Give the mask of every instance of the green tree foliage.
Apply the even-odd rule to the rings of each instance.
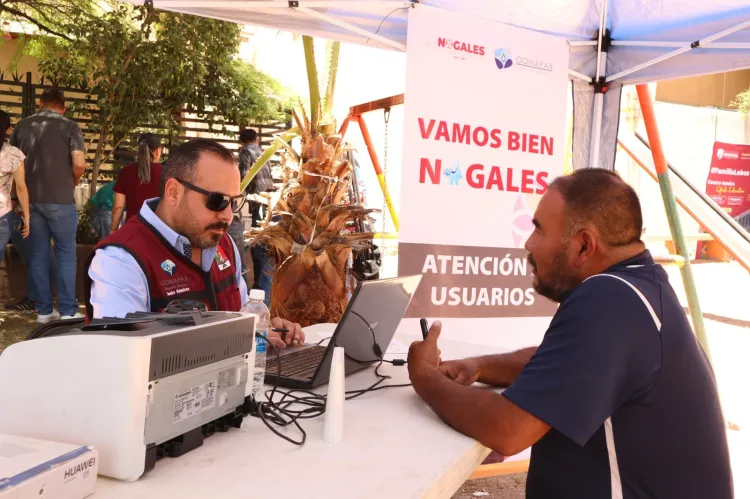
[[[181,112],[202,114],[220,131],[228,121],[240,124],[283,118],[285,103],[278,83],[235,57],[239,46],[240,25],[116,2],[94,3],[78,0],[58,0],[50,2],[0,0],[0,14],[34,23],[39,29],[52,35],[36,37],[27,44],[27,51],[38,59],[40,72],[60,86],[80,88],[96,101],[96,108],[73,103],[71,111],[91,120],[88,130],[96,135],[97,145],[92,167],[92,178],[97,178],[99,167],[134,130],[145,125],[163,125],[177,129]],[[9,4],[16,12],[8,11]]]
[[[737,107],[741,112],[746,113],[750,113],[750,88],[739,94],[736,98],[730,105]]]

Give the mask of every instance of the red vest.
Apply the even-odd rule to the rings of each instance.
[[[241,298],[238,285],[234,246],[229,235],[225,233],[221,239],[210,272],[205,272],[197,265],[177,251],[154,227],[138,215],[127,222],[124,226],[96,245],[87,262],[84,277],[84,287],[87,321],[93,318],[93,309],[90,302],[92,280],[87,273],[96,250],[108,246],[120,247],[130,253],[140,266],[148,281],[151,312],[162,312],[172,301],[182,299],[201,301],[206,304],[209,310],[228,311],[239,311],[241,307]]]

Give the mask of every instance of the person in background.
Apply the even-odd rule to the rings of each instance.
[[[29,236],[30,227],[29,200],[25,177],[24,161],[25,157],[21,150],[4,142],[10,126],[10,116],[4,111],[0,111],[0,160],[0,262],[2,262],[7,244],[10,240],[15,219],[12,207],[11,191],[14,190],[18,198],[22,211],[21,225],[20,229],[23,239]]]
[[[240,134],[240,141],[242,145],[239,156],[239,166],[242,179],[258,159],[262,153],[259,143],[260,139],[256,131],[251,129],[244,129]],[[260,169],[247,186],[246,192],[249,194],[257,194],[262,195],[276,190],[273,179],[270,163],[266,162]],[[263,205],[260,203],[251,201],[249,204],[253,227],[257,227],[263,218],[261,212]]]
[[[99,188],[89,202],[90,203],[91,217],[93,227],[100,241],[105,238],[111,233],[112,212],[114,197],[113,187],[116,182],[112,181]]]
[[[238,165],[241,181],[246,175],[250,168],[261,155],[258,139],[257,132],[251,129],[242,129],[239,137],[241,146],[239,152],[239,160]],[[242,263],[242,275],[247,285],[248,283],[248,271],[245,261],[245,255],[246,247],[244,235],[244,229],[240,213],[234,214],[233,219],[228,230],[230,236],[240,251]],[[250,214],[253,215],[253,202],[249,202]],[[247,192],[249,192],[249,186]]]
[[[30,206],[30,221],[33,228],[29,235],[30,247],[29,282],[33,282],[38,323],[45,323],[58,318],[81,318],[76,300],[76,241],[78,218],[74,197],[75,188],[85,171],[84,140],[80,127],[76,122],[63,116],[65,109],[65,97],[60,90],[52,88],[44,91],[40,98],[41,108],[39,112],[20,121],[14,129],[10,139],[10,144],[19,148],[26,157],[26,183],[28,187]],[[59,312],[55,310],[49,277],[51,240],[54,241],[54,252],[58,267],[58,298]]]
[[[22,223],[23,217],[23,210],[15,191],[15,183],[11,192],[12,200],[11,223],[12,232],[10,238],[14,249],[18,255],[24,268],[24,272],[28,277],[30,258],[30,253],[29,240],[23,236],[21,229],[26,225]],[[34,282],[26,279],[26,293],[22,299],[18,302],[5,305],[5,309],[9,310],[25,312],[30,312],[35,310],[35,301]],[[50,263],[49,282],[53,283],[57,281],[57,264],[53,249],[50,247]]]
[[[159,196],[159,184],[162,170],[162,166],[159,162],[162,155],[162,147],[159,137],[151,133],[144,133],[139,138],[138,144],[137,161],[126,165],[120,172],[114,187],[114,204],[112,212],[112,225],[113,231],[117,230],[120,226],[123,210],[127,211],[126,222],[138,214],[145,200]]]
[[[25,269],[26,276],[28,275],[30,260],[30,255],[29,238],[25,238],[19,228],[23,226],[21,222],[23,218],[23,212],[17,197],[14,196],[11,224],[12,231],[11,236],[11,242]],[[33,282],[27,279],[25,296],[17,302],[5,305],[5,309],[14,311],[29,312],[34,311],[36,301]],[[57,279],[57,264],[54,253],[54,249],[50,248],[49,282],[54,283]]]
[[[442,326],[436,321],[425,340],[412,344],[406,365],[415,391],[447,424],[507,457],[532,446],[525,497],[573,499],[699,498],[730,499],[734,495],[725,424],[713,370],[662,267],[657,265],[641,240],[642,214],[637,193],[613,171],[591,167],[556,179],[541,199],[533,218],[535,229],[525,244],[535,292],[560,304],[538,348],[532,347],[509,353],[441,362],[437,342]],[[472,386],[475,382],[509,387],[501,393]]]
[[[274,268],[274,263],[272,258],[268,256],[267,250],[261,246],[253,246],[251,251],[252,255],[254,279],[253,289],[261,289],[265,291],[265,304],[270,307],[270,291]],[[261,154],[258,133],[251,129],[244,129],[240,135],[241,146],[239,167],[243,178]],[[249,194],[264,195],[275,190],[270,163],[266,162],[249,183],[246,192]],[[263,219],[261,212],[263,204],[253,201],[248,201],[253,227],[258,227]]]

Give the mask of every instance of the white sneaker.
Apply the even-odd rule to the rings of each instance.
[[[63,316],[62,315],[61,320],[82,319],[86,317],[80,313],[77,313],[73,315],[69,315]]]
[[[53,312],[45,315],[39,314],[38,315],[36,319],[36,323],[41,324],[45,324],[51,321],[55,320],[60,319],[60,315],[58,311],[57,310],[53,310]]]

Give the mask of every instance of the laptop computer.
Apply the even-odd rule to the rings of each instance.
[[[345,352],[345,374],[348,375],[380,361],[380,356],[385,353],[421,280],[421,275],[360,282],[353,294],[343,315],[327,345],[312,345],[281,350],[278,358],[271,348],[267,352],[265,382],[283,387],[309,389],[328,382],[333,349],[337,346],[343,347]],[[282,368],[279,376],[279,364]]]

